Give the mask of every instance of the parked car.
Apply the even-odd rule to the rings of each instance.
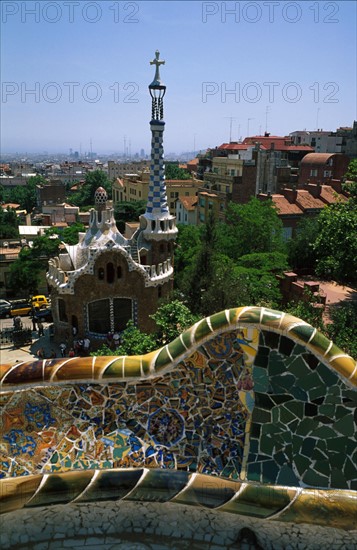
[[[29,315],[31,311],[32,308],[30,303],[26,300],[22,301],[16,301],[12,302],[11,306],[10,315],[13,317],[25,315]]]
[[[37,321],[42,320],[40,321],[49,322],[53,322],[53,320],[51,308],[43,308],[37,311],[36,312],[35,317]]]
[[[0,299],[0,306],[6,305],[10,305],[11,307],[11,303],[8,300],[4,299]]]
[[[41,308],[45,306],[48,307],[49,305],[49,301],[46,297],[45,295],[35,295],[34,297],[33,295],[30,301],[32,307],[37,308]]]
[[[1,319],[5,318],[9,318],[11,315],[11,304],[9,303],[7,304],[4,303],[0,304],[0,317]]]

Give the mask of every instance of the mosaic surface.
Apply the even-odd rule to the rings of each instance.
[[[259,334],[257,330],[249,328],[238,332],[229,332],[216,337],[214,341],[201,346],[190,356],[172,371],[155,380],[109,384],[85,384],[43,387],[4,395],[0,428],[2,435],[0,466],[1,477],[91,468],[140,467],[167,468],[218,474],[238,479],[241,469],[247,422],[251,418],[254,402],[252,375],[252,362],[258,344]],[[245,354],[241,345],[251,350],[251,355]]]
[[[75,493],[89,495],[87,485],[108,472],[112,488],[116,469],[134,468],[139,473],[134,482],[139,483],[140,469],[147,467],[154,477],[141,494],[143,499],[151,500],[156,490],[168,492],[165,498],[171,498],[185,486],[184,502],[189,504],[197,475],[208,474],[207,478],[223,484],[219,491],[204,498],[214,506],[225,506],[225,511],[256,516],[267,506],[267,517],[279,513],[279,521],[317,521],[310,511],[316,505],[339,511],[351,510],[352,517],[356,517],[357,461],[356,425],[357,419],[357,369],[355,361],[305,322],[286,314],[262,308],[239,308],[222,312],[199,322],[173,342],[145,356],[81,358],[47,360],[1,366],[1,429],[0,456],[2,483],[21,483],[28,479],[29,494],[37,495],[40,485],[44,500],[56,496],[50,488],[52,476],[74,475]],[[49,474],[48,483],[39,485],[43,474]],[[248,481],[246,489],[230,486]],[[321,488],[309,492],[301,487]],[[275,513],[271,508],[275,498],[277,503]],[[14,494],[10,506],[17,506]],[[97,490],[96,499],[104,498]],[[237,490],[240,496],[231,501]],[[29,496],[31,503],[38,497]]]

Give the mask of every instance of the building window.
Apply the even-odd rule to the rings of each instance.
[[[317,171],[318,173],[317,169],[311,169],[310,172],[310,176],[313,177],[317,177]]]
[[[324,177],[331,177],[332,173],[330,170],[325,170],[324,173]]]
[[[122,278],[122,268],[123,267],[119,266],[117,268],[117,278],[120,279]]]
[[[62,299],[58,299],[58,308],[59,320],[63,322],[68,322],[68,318],[66,312],[66,304],[64,300]]]
[[[119,330],[120,331],[124,330],[129,320],[132,319],[132,300],[127,298],[106,298],[108,299],[97,300],[88,304],[88,323],[89,331],[95,333],[104,335],[111,331]]]
[[[115,275],[115,271],[113,263],[108,263],[107,266],[107,283],[112,284],[114,281]]]

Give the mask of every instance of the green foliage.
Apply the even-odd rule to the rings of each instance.
[[[42,262],[33,259],[31,249],[27,248],[21,249],[21,251],[17,260],[10,265],[10,272],[8,286],[15,291],[21,289],[29,294],[35,294],[37,291],[40,273],[43,268]]]
[[[17,186],[12,189],[3,189],[1,195],[1,199],[5,202],[9,202],[19,204],[21,209],[25,209],[29,213],[33,210],[36,205],[37,200],[36,195],[36,186],[45,183],[46,179],[39,175],[38,176],[30,177],[27,182],[25,186]]]
[[[227,215],[226,214],[227,223],[220,227],[219,237],[220,247],[231,258],[235,260],[244,255],[259,252],[265,252],[284,251],[285,247],[282,235],[282,223],[271,201],[260,201],[254,197],[246,204],[236,204],[231,202],[228,206]]]
[[[344,191],[346,191],[350,194],[351,198],[355,201],[357,200],[357,159],[352,159],[350,163],[349,164],[347,174],[346,172],[345,177],[348,181],[343,186]]]
[[[319,231],[314,244],[314,248],[317,258],[317,267],[316,271],[317,275],[338,281],[348,281],[352,283],[357,283],[357,209],[354,200],[351,199],[347,202],[338,202],[323,209],[318,218]]]
[[[115,350],[115,355],[139,355],[148,353],[156,349],[157,345],[156,340],[154,336],[140,331],[134,324],[133,321],[128,321],[126,329],[122,333],[121,343],[119,347]]]
[[[57,238],[50,238],[54,231],[54,228],[50,230],[46,230],[46,235],[34,237],[32,249],[28,247],[22,248],[17,259],[10,265],[9,286],[12,290],[16,291],[19,289],[26,290],[30,293],[36,293],[39,282],[41,271],[46,270],[48,263],[48,258],[58,255],[60,240]]]
[[[319,330],[323,330],[324,326],[322,316],[323,312],[322,308],[316,307],[318,302],[312,294],[308,295],[308,300],[301,300],[298,302],[290,302],[288,305],[284,306],[284,311],[301,319],[305,321],[313,326]]]
[[[138,222],[139,216],[145,213],[146,205],[146,200],[141,200],[139,201],[133,201],[129,202],[125,201],[120,203],[115,206],[114,216],[117,223],[118,229],[123,233],[125,229],[125,222]]]
[[[78,222],[62,229],[59,233],[59,238],[65,243],[69,245],[74,245],[78,243],[79,239],[79,233],[81,232],[85,232],[86,228],[82,223]]]
[[[330,313],[331,323],[326,325],[325,331],[327,335],[334,343],[340,347],[353,357],[357,359],[357,341],[356,337],[357,331],[357,301],[340,303],[330,307]]]
[[[0,207],[0,238],[4,239],[9,238],[9,239],[14,238],[19,238],[19,233],[18,229],[19,221],[15,210],[10,208],[6,212]]]
[[[288,256],[290,264],[294,268],[310,268],[315,269],[317,260],[314,245],[319,229],[318,217],[313,217],[311,218],[304,218],[298,222],[296,234],[293,239],[288,240]]]
[[[160,306],[155,314],[151,315],[159,329],[156,335],[157,343],[161,346],[171,342],[181,334],[185,330],[191,327],[194,323],[198,321],[199,317],[192,314],[188,307],[182,302],[176,299]]]
[[[251,268],[264,272],[277,273],[281,273],[287,269],[288,269],[287,255],[282,252],[262,252],[258,253],[253,253],[242,256],[237,260],[237,265],[242,267]]]
[[[176,163],[166,163],[165,168],[165,177],[167,180],[172,179],[184,180],[191,179],[191,175],[188,171],[184,169],[179,167],[180,166]]]
[[[107,176],[103,171],[99,170],[95,170],[86,174],[85,182],[79,191],[71,196],[71,201],[74,205],[82,207],[92,205],[94,204],[94,198],[95,192],[99,187],[103,187],[107,192],[109,200],[111,198],[112,190],[112,185]]]

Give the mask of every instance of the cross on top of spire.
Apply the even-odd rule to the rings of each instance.
[[[160,54],[159,50],[156,50],[155,55],[155,59],[151,61],[150,60],[150,65],[155,65],[156,69],[154,78],[153,82],[149,85],[149,88],[154,87],[164,87],[164,85],[161,81],[161,79],[159,69],[160,65],[165,64],[165,61],[159,59]]]

